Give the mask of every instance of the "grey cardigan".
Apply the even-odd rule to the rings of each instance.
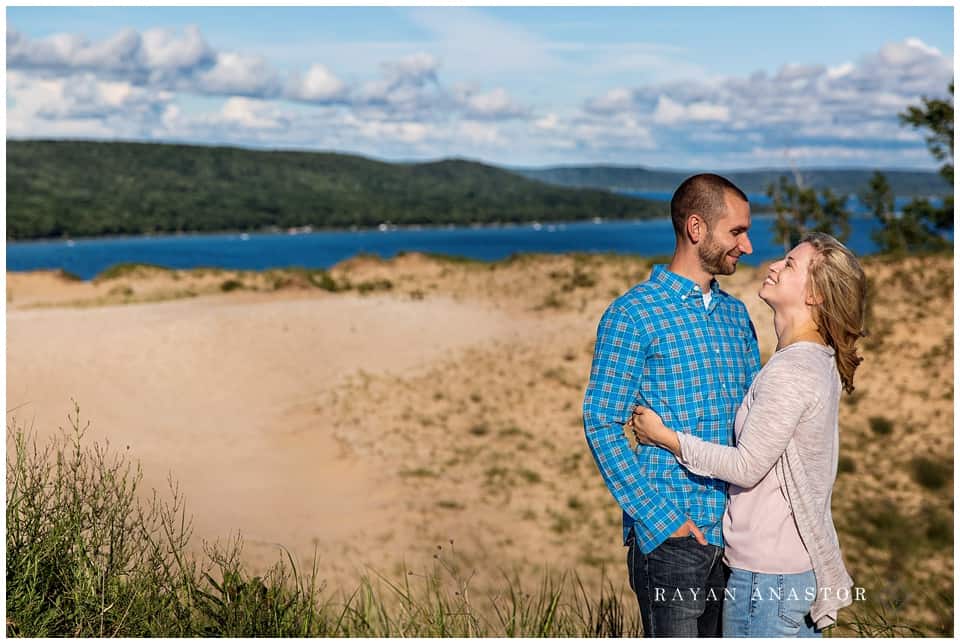
[[[831,348],[808,342],[796,342],[776,352],[755,378],[742,403],[740,413],[745,415],[737,447],[728,447],[704,441],[689,434],[678,433],[681,449],[680,463],[693,473],[727,481],[744,488],[753,487],[773,468],[793,512],[800,536],[812,562],[817,585],[817,596],[811,607],[811,617],[819,629],[835,624],[838,609],[851,604],[853,582],[845,568],[831,512],[831,497],[837,470],[839,441],[838,418],[841,385]]]

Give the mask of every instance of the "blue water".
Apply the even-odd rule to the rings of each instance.
[[[112,265],[125,262],[146,263],[181,269],[204,267],[257,270],[291,266],[326,268],[359,253],[372,253],[388,259],[403,251],[416,251],[457,255],[488,261],[503,259],[515,253],[607,252],[648,256],[671,254],[674,243],[673,229],[668,219],[648,221],[605,221],[600,223],[584,222],[478,228],[437,228],[324,232],[294,235],[282,234],[222,234],[113,238],[105,239],[8,242],[7,247],[7,271],[27,271],[41,269],[63,269],[88,280]],[[741,261],[751,266],[783,255],[783,247],[773,243],[772,217],[754,216],[750,234],[755,252]],[[869,235],[878,225],[872,218],[853,218],[851,222],[852,233],[846,245],[859,254],[867,254],[878,250]]]

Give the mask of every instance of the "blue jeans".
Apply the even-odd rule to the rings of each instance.
[[[627,562],[630,584],[638,599],[645,637],[721,637],[720,622],[725,581],[725,566],[722,560],[722,549],[712,545],[701,546],[693,537],[669,538],[648,554],[643,554],[632,535],[628,542]]]
[[[816,595],[816,580],[813,571],[796,574],[770,574],[753,572],[731,567],[723,604],[723,637],[821,637],[823,632],[815,628],[809,614],[810,608]]]

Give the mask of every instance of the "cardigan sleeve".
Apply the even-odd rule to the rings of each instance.
[[[783,453],[801,421],[810,415],[819,406],[825,384],[818,381],[819,370],[811,368],[805,359],[805,352],[791,351],[774,357],[761,371],[758,377],[753,402],[748,411],[736,447],[729,447],[705,441],[689,434],[677,433],[682,451],[678,461],[692,473],[723,480],[744,488],[753,487],[769,472]]]

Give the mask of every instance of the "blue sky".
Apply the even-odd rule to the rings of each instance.
[[[898,126],[896,114],[923,96],[943,96],[953,73],[953,7],[664,7],[284,7],[11,7],[7,9],[7,137],[71,137],[148,140],[345,151],[394,161],[459,156],[507,165],[611,163],[687,169],[785,166],[933,168],[920,134]]]

